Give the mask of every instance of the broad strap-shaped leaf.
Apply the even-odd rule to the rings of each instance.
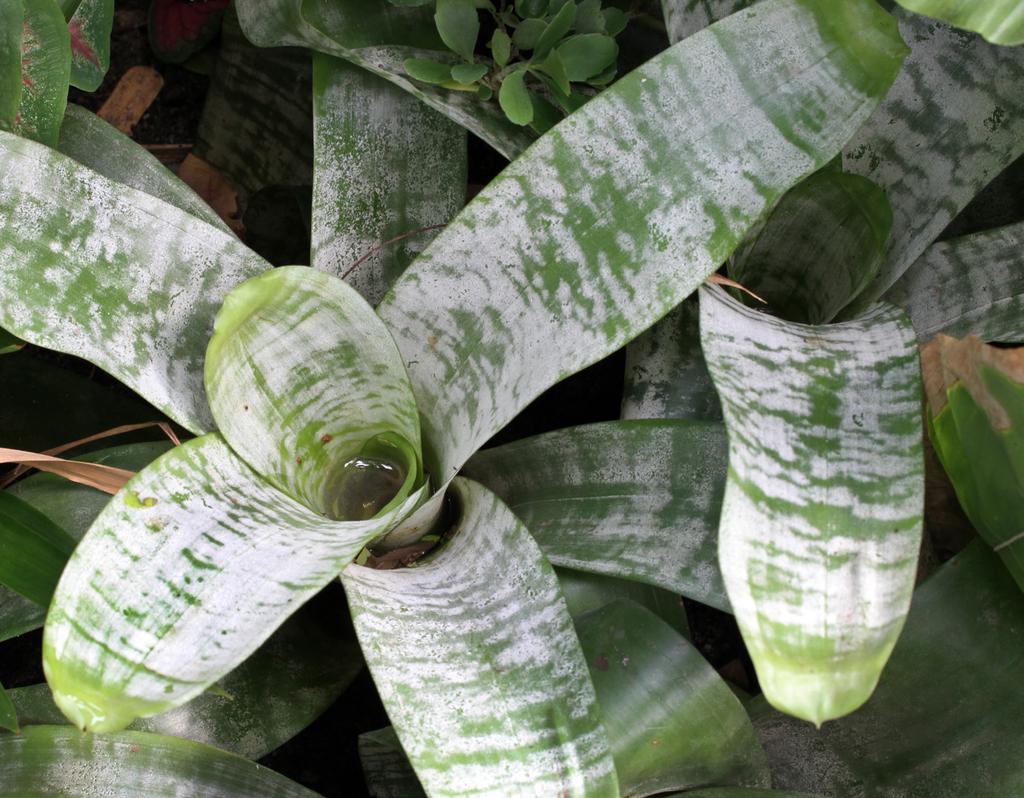
[[[0,586],[0,642],[13,638],[42,626],[46,616],[46,608],[39,605],[8,588]]]
[[[585,614],[603,607],[617,600],[628,600],[646,608],[686,639],[690,639],[690,631],[682,598],[677,594],[641,582],[571,569],[556,567],[559,583],[570,614],[574,620]]]
[[[101,732],[126,727],[134,718],[171,710],[199,694],[249,656],[286,618],[342,570],[368,542],[410,510],[420,496],[415,493],[405,506],[366,522],[333,522],[297,503],[254,473],[213,433],[176,447],[139,473],[106,506],[67,564],[51,606],[44,635],[44,668],[57,704],[78,727]]]
[[[701,289],[701,340],[722,401],[729,438],[729,469],[719,529],[719,559],[730,600],[766,696],[779,709],[817,723],[849,713],[868,700],[899,633],[911,598],[921,533],[924,485],[920,406],[921,392],[915,337],[906,316],[893,306],[877,305],[855,321],[818,327],[785,322],[747,308],[717,287]]]
[[[624,389],[621,414],[623,419],[684,419],[721,420],[721,407],[700,344],[699,321],[699,305],[695,296],[683,302],[652,327],[627,345]]]
[[[433,237],[421,229],[447,223],[464,205],[466,182],[466,139],[464,130],[395,85],[347,61],[320,54],[314,54],[315,172],[314,176],[312,266],[346,279],[373,305],[377,305],[390,286]],[[409,237],[380,247],[397,236]]]
[[[400,353],[380,319],[357,292],[337,277],[304,266],[276,268],[237,287],[227,296],[215,324],[206,359],[206,386],[210,405],[221,433],[235,451],[268,481],[322,515],[341,520],[365,520],[401,503],[423,482],[418,410]]]
[[[0,5],[0,129],[13,129],[20,107],[22,87],[22,67],[21,54],[22,32],[24,13],[23,0],[13,0]]]
[[[389,726],[372,732],[359,734],[358,751],[367,788],[371,798],[424,798],[425,794],[393,728]]]
[[[425,444],[440,462],[433,474],[450,479],[468,456],[550,385],[621,347],[686,297],[726,258],[747,230],[788,187],[829,160],[887,90],[905,51],[890,17],[868,0],[823,5],[799,0],[767,0],[754,11],[737,14],[667,50],[620,80],[544,136],[484,189],[403,275],[379,308],[405,357],[423,415]],[[830,22],[833,10],[840,11],[846,25]]]
[[[559,566],[646,582],[728,611],[729,605],[717,563],[717,529],[726,469],[726,437],[720,422],[622,421],[567,428],[480,452],[466,466],[464,473],[497,493],[523,521],[550,561]]]
[[[322,609],[315,600],[291,617],[252,655],[210,689],[178,708],[131,723],[130,730],[166,734],[214,746],[251,759],[261,758],[303,730],[340,696],[362,669],[363,661],[356,641],[343,633],[342,619],[324,620],[312,609]],[[68,722],[53,701],[49,687],[46,683],[10,690],[10,695],[24,725],[64,724]]]
[[[987,341],[1024,342],[1024,222],[932,244],[886,295],[886,300],[906,309],[921,342],[926,342],[938,333],[959,337],[974,334]]]
[[[674,44],[718,21],[753,4],[754,0],[661,0],[661,5],[669,40]]]
[[[618,796],[614,767],[587,668],[554,572],[523,526],[495,496],[480,485],[460,478],[451,483],[458,514],[450,536],[439,552],[409,568],[379,571],[351,564],[342,575],[359,640],[389,716],[426,792],[432,796],[502,796],[520,794]]]
[[[20,92],[19,107],[11,128],[14,132],[52,146],[56,145],[58,135],[66,104],[71,65],[71,56],[68,31],[63,14],[55,0],[22,0],[12,5],[23,7],[23,21],[21,25]]]
[[[892,226],[892,213],[884,192],[868,178],[832,169],[823,169],[803,181],[786,193],[765,221],[751,233],[730,261],[729,276],[763,299],[773,314],[792,321],[813,324],[827,324],[870,283],[881,267]]]
[[[1024,49],[996,47],[978,37],[916,15],[897,11],[902,36],[913,49],[891,91],[866,124],[843,149],[846,170],[870,178],[884,189],[893,210],[893,230],[885,260],[875,280],[861,295],[860,308],[877,299],[910,267],[946,226],[993,177],[1024,152]]]
[[[508,120],[496,103],[481,101],[475,92],[454,91],[414,80],[408,76],[403,65],[409,58],[422,58],[442,62],[452,61],[454,57],[439,39],[432,17],[433,8],[410,8],[376,0],[343,0],[331,3],[309,3],[302,0],[237,0],[236,7],[242,28],[249,40],[262,47],[300,45],[347,60],[393,83],[477,135],[507,158],[514,159],[533,142],[533,134]]]
[[[106,177],[169,203],[226,232],[230,231],[217,213],[188,186],[146,149],[94,114],[75,104],[70,104],[66,110],[56,148],[66,155]]]
[[[1024,785],[1020,764],[1024,755],[1024,740],[1018,732],[1024,699],[1019,688],[1019,674],[1024,663],[1024,596],[995,555],[978,541],[943,567],[916,590],[907,623],[873,698],[859,711],[810,734],[831,754],[822,758],[814,757],[805,746],[793,746],[782,734],[781,719],[766,706],[751,706],[756,726],[778,725],[778,744],[769,747],[775,783],[780,788],[818,792],[816,785],[828,785],[830,763],[840,757],[860,778],[861,786],[834,785],[831,790],[839,798],[869,795],[884,798],[1004,798],[1019,794]]]
[[[920,14],[942,20],[958,27],[979,33],[992,43],[1003,45],[1024,45],[1024,7],[1019,0],[896,0],[905,8]]]
[[[0,583],[43,607],[48,605],[66,561],[76,543],[64,530],[32,506],[4,490],[0,495]]]
[[[176,421],[197,434],[212,428],[213,423],[202,386],[202,365],[215,314],[228,290],[270,266],[226,233],[161,200],[107,179],[52,149],[0,131],[0,169],[5,175],[0,191],[0,294],[18,299],[0,305],[0,326],[30,342],[88,359],[125,383]]]
[[[110,39],[114,16],[114,0],[82,0],[69,4],[76,6],[73,14],[68,21],[71,55],[71,84],[85,91],[92,92],[100,86],[110,64]],[[65,6],[69,5],[68,0],[62,0]]]
[[[767,759],[740,701],[694,647],[650,611],[629,600],[619,600],[577,619],[576,625],[601,707],[601,715],[610,740],[622,795],[641,796],[709,785],[734,784],[757,787],[769,785]]]
[[[23,729],[20,735],[0,734],[0,795],[22,798],[50,795],[101,795],[107,798],[175,798],[179,796],[249,798],[272,795],[276,798],[317,798],[316,794],[256,763],[212,747],[172,737],[141,732],[98,735],[84,735],[78,730],[64,726],[31,726]]]

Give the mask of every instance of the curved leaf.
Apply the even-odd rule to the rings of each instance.
[[[961,28],[980,33],[990,42],[1003,45],[1015,45],[1024,44],[1024,7],[1019,0],[896,0],[905,8],[916,13],[939,19]]]
[[[591,673],[612,750],[622,795],[645,796],[670,790],[728,783],[762,787],[769,783],[767,760],[740,701],[700,654],[670,627],[646,609],[628,600],[619,600],[577,619],[576,628]]]
[[[101,84],[109,66],[110,58],[110,39],[114,16],[114,0],[81,0],[68,22],[71,56],[71,67],[70,80],[71,84],[87,92],[95,91]]]
[[[274,796],[278,798],[316,798],[316,794],[256,763],[211,747],[171,737],[140,732],[98,735],[84,735],[76,729],[57,726],[25,727],[20,735],[0,734],[0,796],[27,798],[46,795],[86,794],[117,798],[196,796]]]
[[[420,497],[418,493],[396,510],[366,522],[335,522],[316,514],[259,478],[214,434],[177,446],[134,477],[104,509],[67,564],[52,603],[44,635],[44,668],[56,702],[77,727],[97,731],[123,728],[136,717],[154,715],[190,700],[243,661],[294,611],[339,573],[364,545],[406,513]]]
[[[716,534],[725,475],[726,441],[721,423],[663,421],[623,421],[575,427],[541,435],[480,452],[467,463],[464,473],[497,493],[521,519],[554,565],[645,582],[728,611],[729,606],[717,564]]]
[[[315,172],[314,176],[312,266],[346,279],[374,306],[396,279],[431,238],[419,230],[448,222],[464,205],[466,180],[466,142],[463,130],[394,85],[346,61],[318,54],[314,56]],[[370,254],[381,243],[409,233],[413,235]]]
[[[8,694],[0,684],[0,729],[6,729],[15,733],[19,733],[20,729],[17,712]]]
[[[586,666],[553,570],[517,519],[486,488],[459,478],[451,486],[460,512],[449,539],[437,553],[409,568],[378,571],[351,564],[342,575],[356,630],[385,707],[426,791],[432,795],[510,795],[521,791],[554,795],[562,791],[597,796],[618,796],[614,768]]]
[[[6,491],[0,493],[0,583],[43,607],[48,605],[65,563],[75,544],[66,532],[29,504]]]
[[[217,316],[206,359],[206,385],[210,406],[224,439],[257,473],[319,514],[342,520],[363,520],[403,500],[422,483],[418,409],[400,355],[382,322],[355,290],[336,277],[304,266],[276,268],[231,290]]]
[[[636,581],[563,568],[555,568],[559,583],[570,614],[574,620],[586,613],[600,609],[616,600],[627,599],[647,609],[682,636],[689,639],[690,631],[682,598],[672,592]]]
[[[837,325],[811,326],[785,322],[748,309],[718,288],[701,288],[701,340],[722,401],[729,437],[729,467],[719,531],[719,559],[731,602],[766,697],[781,710],[816,723],[849,713],[869,698],[899,633],[911,599],[921,532],[924,484],[920,412],[921,391],[915,338],[907,318],[893,306],[878,305],[857,320]]]
[[[882,295],[903,274],[968,202],[998,173],[1024,152],[1024,48],[995,48],[981,38],[916,15],[898,12],[901,35],[913,48],[889,94],[868,121],[843,149],[846,170],[870,178],[884,189],[892,207],[894,224],[885,259],[875,281],[863,292],[856,308],[863,308]]]
[[[1024,342],[1024,222],[932,244],[886,295],[886,300],[906,309],[921,342],[926,342],[939,332],[955,337],[973,334],[989,341]]]
[[[21,26],[21,45],[20,104],[12,128],[13,132],[55,147],[66,104],[71,66],[71,54],[68,31],[64,17],[55,0],[23,0],[24,17]]]
[[[165,202],[100,176],[56,151],[0,131],[0,168],[7,177],[0,186],[0,261],[0,294],[19,297],[17,302],[0,305],[0,325],[29,342],[83,357],[109,372],[194,433],[212,428],[213,423],[202,386],[202,364],[216,311],[229,289],[270,266],[232,237]]]
[[[872,1],[835,3],[848,26],[832,25],[821,5],[790,0],[767,0],[753,13],[735,15],[659,55],[609,88],[551,131],[482,191],[405,273],[379,307],[406,360],[423,416],[425,445],[440,462],[431,472],[445,480],[454,475],[467,457],[551,384],[620,348],[688,295],[725,259],[745,232],[785,189],[829,160],[886,90],[905,52],[892,22]]]
[[[13,638],[42,626],[46,616],[46,608],[39,605],[27,599],[10,589],[0,586],[0,642]]]
[[[673,44],[686,38],[714,23],[753,4],[754,0],[660,0],[669,40]]]

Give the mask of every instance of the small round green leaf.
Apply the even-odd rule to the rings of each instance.
[[[462,64],[451,67],[450,72],[451,79],[461,84],[472,84],[487,74],[488,69],[486,65],[482,64]]]
[[[596,33],[606,33],[605,18],[601,8],[601,0],[583,0],[577,8],[574,27],[577,34]]]
[[[508,34],[501,30],[495,30],[489,45],[495,62],[499,67],[503,67],[507,64],[510,57],[512,41]]]
[[[563,62],[570,81],[583,81],[600,74],[615,62],[618,52],[618,47],[614,39],[609,36],[600,34],[584,34],[570,37],[556,49]]]
[[[525,85],[525,70],[521,69],[514,72],[506,77],[501,86],[499,93],[499,102],[508,119],[517,125],[528,125],[533,119],[533,104],[530,98],[530,93]]]
[[[418,80],[433,84],[441,84],[451,79],[452,75],[452,66],[427,59],[414,58],[405,60],[403,66],[407,74]]]
[[[480,26],[476,8],[473,0],[438,0],[434,19],[439,33],[445,45],[468,61],[472,61]]]
[[[517,27],[512,37],[512,41],[519,50],[532,50],[536,45],[540,37],[546,29],[546,25],[542,20],[536,19],[526,19]]]

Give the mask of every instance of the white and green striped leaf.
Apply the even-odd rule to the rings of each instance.
[[[920,409],[921,389],[914,332],[904,314],[893,306],[877,305],[857,319],[843,324],[815,326],[785,322],[751,310],[717,288],[701,288],[701,340],[722,401],[729,438],[729,469],[719,529],[719,558],[729,597],[767,699],[781,710],[817,723],[851,712],[869,698],[903,624],[913,586],[921,531],[924,487]]]
[[[623,419],[684,419],[721,420],[721,407],[700,344],[699,321],[699,304],[694,296],[680,304],[660,321],[627,345],[625,379],[621,414]]]
[[[958,27],[979,33],[992,43],[1003,45],[1024,45],[1024,5],[1018,0],[896,0],[905,8],[916,13],[942,20]]]
[[[423,229],[446,223],[464,206],[466,181],[466,144],[465,131],[393,84],[347,61],[314,53],[314,148],[316,167],[314,172],[312,266],[343,277],[375,306],[395,280],[433,237]],[[382,243],[407,234],[404,240],[380,247]]]
[[[716,22],[753,4],[754,0],[660,0],[669,41],[674,44]]]
[[[431,471],[443,481],[452,477],[468,456],[548,386],[621,347],[691,293],[729,254],[747,230],[787,188],[831,159],[888,88],[905,51],[891,19],[871,1],[841,3],[844,27],[826,23],[830,9],[799,0],[768,0],[752,11],[733,16],[671,48],[616,83],[548,133],[480,193],[403,275],[378,308],[404,355],[423,416],[425,444],[441,462]]]
[[[995,47],[976,36],[913,14],[897,11],[900,32],[913,50],[886,99],[844,149],[845,170],[868,177],[884,189],[893,210],[893,229],[885,259],[876,279],[861,295],[860,309],[881,296],[912,265],[947,225],[990,180],[1024,152],[1024,49]]]
[[[110,39],[114,16],[115,0],[82,0],[78,2],[63,1],[62,5],[75,7],[74,13],[68,20],[71,55],[71,66],[70,83],[84,91],[93,92],[100,86],[109,66],[110,58]]]
[[[730,609],[717,563],[717,529],[726,469],[726,441],[723,425],[711,422],[623,421],[568,428],[480,452],[466,464],[465,473],[497,493],[522,520],[554,565],[650,583],[724,610]]]
[[[773,314],[792,321],[813,324],[827,324],[870,283],[881,267],[892,226],[892,213],[884,192],[869,179],[833,169],[823,169],[803,181],[786,193],[765,221],[751,233],[730,261],[729,276],[765,301]]]
[[[316,794],[254,762],[212,747],[172,737],[141,732],[83,736],[79,730],[62,726],[28,726],[18,735],[0,734],[0,796],[15,798],[34,798],[53,795],[103,796],[107,798],[176,798],[183,796],[205,798],[274,796],[278,798],[317,798]]]
[[[402,358],[383,323],[357,291],[335,276],[303,266],[273,269],[236,287],[227,297],[217,316],[205,363],[207,395],[220,432],[236,452],[265,479],[320,514],[343,520],[363,520],[403,502],[423,482],[418,411]]]
[[[21,32],[19,64],[20,102],[12,125],[0,125],[17,133],[52,146],[56,143],[66,104],[71,66],[71,54],[68,31],[63,14],[55,0],[17,0],[9,5],[22,8],[23,17],[17,28]]]
[[[1024,342],[1024,221],[1016,224],[932,244],[886,295],[886,299],[906,310],[922,343],[939,333],[960,337],[974,334],[987,341]]]
[[[351,564],[342,575],[359,640],[389,716],[427,794],[439,796],[534,794],[557,795],[618,796],[614,767],[587,668],[554,572],[523,526],[493,494],[475,483],[458,478],[452,485],[458,513],[451,535],[439,552],[409,568],[379,571]]]
[[[135,476],[107,505],[68,562],[51,605],[44,636],[44,667],[58,707],[80,728],[101,731],[122,729],[135,718],[163,712],[192,699],[243,661],[291,614],[342,570],[365,544],[395,523],[420,499],[418,491],[402,506],[366,522],[333,522],[296,502],[252,472],[217,435],[207,435],[175,448]]]
[[[194,433],[212,429],[213,422],[202,387],[202,366],[216,311],[229,289],[270,266],[226,233],[161,200],[103,177],[56,151],[22,138],[0,131],[0,169],[6,177],[0,186],[0,294],[18,297],[18,302],[0,304],[0,325],[29,342],[83,357],[109,372]]]
[[[758,787],[770,784],[767,761],[741,702],[692,645],[650,611],[628,600],[619,600],[577,619],[576,626],[592,677],[614,757],[622,795],[639,796],[710,785],[732,784]]]

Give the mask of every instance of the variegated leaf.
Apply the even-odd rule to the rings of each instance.
[[[0,132],[0,221],[0,294],[19,297],[19,302],[0,305],[0,325],[29,342],[83,357],[109,372],[191,431],[199,433],[212,428],[213,422],[202,386],[202,365],[215,314],[226,293],[237,284],[264,271],[269,265],[226,233],[161,200],[108,179],[53,150],[19,137]]]
[[[960,337],[972,334],[988,341],[1024,342],[1024,221],[1004,227],[932,244],[886,295],[886,299],[906,310],[922,343],[939,333]]]
[[[313,203],[312,266],[344,278],[375,306],[398,276],[434,236],[427,228],[447,223],[464,205],[466,181],[466,132],[411,95],[374,74],[341,59],[314,54],[315,169]],[[397,236],[410,237],[381,246]]]
[[[870,178],[884,189],[893,209],[893,233],[879,275],[861,296],[860,309],[881,296],[908,269],[963,207],[998,173],[1024,152],[1024,48],[1003,48],[991,45],[980,37],[913,14],[897,12],[901,33],[913,50],[886,99],[843,151],[846,170]]]
[[[68,31],[64,17],[55,0],[22,0],[24,15],[21,30],[21,90],[19,108],[11,128],[14,132],[52,146],[56,145],[61,122],[67,101],[71,57]]]
[[[231,290],[218,314],[206,358],[206,390],[220,432],[236,452],[263,478],[319,513],[335,519],[366,520],[401,503],[423,483],[418,411],[401,356],[380,319],[360,295],[337,277],[303,266],[276,268]]]
[[[80,728],[98,731],[122,729],[135,718],[164,712],[193,698],[243,661],[293,612],[341,571],[365,544],[409,511],[420,496],[415,493],[404,506],[365,522],[333,522],[298,503],[254,474],[217,435],[207,435],[173,449],[135,476],[108,504],[68,562],[54,597],[44,635],[44,668],[57,705]]]
[[[278,798],[317,798],[316,794],[256,763],[211,747],[172,737],[141,732],[100,735],[84,735],[76,729],[59,726],[33,726],[24,728],[20,735],[0,734],[0,796],[19,798],[53,795],[102,796],[106,798],[178,798],[188,796],[203,798],[274,796]]]
[[[754,0],[661,0],[661,4],[665,23],[670,42],[674,44],[718,21],[753,4]]]
[[[727,257],[743,234],[789,186],[829,161],[886,91],[905,52],[890,17],[868,0],[842,3],[851,25],[839,28],[823,24],[826,8],[800,0],[766,0],[753,11],[737,14],[669,49],[614,84],[543,137],[481,192],[405,273],[379,307],[406,360],[423,416],[425,445],[436,453],[435,477],[450,479],[469,455],[548,386],[621,347],[686,297]]]
[[[709,422],[627,421],[575,427],[538,436],[480,452],[467,463],[464,473],[496,492],[523,521],[552,564],[649,583],[728,611],[729,605],[717,563],[717,526],[725,479],[726,441],[722,424]]]
[[[729,469],[719,530],[719,558],[729,597],[767,699],[782,710],[817,723],[852,712],[870,696],[904,622],[914,581],[921,531],[924,488],[920,412],[921,391],[915,337],[907,318],[893,306],[877,305],[855,321],[815,327],[785,322],[747,308],[717,287],[701,289],[701,332],[710,370],[721,397],[729,436]]]
[[[980,33],[990,42],[1003,45],[1024,45],[1024,5],[1018,0],[896,0],[905,8],[916,13],[939,19],[961,28]]]
[[[114,0],[81,0],[76,6],[73,14],[68,20],[71,54],[71,84],[85,91],[94,91],[100,86],[109,66],[110,58],[110,39],[114,15]]]
[[[441,550],[410,568],[382,571],[351,564],[342,575],[360,643],[388,713],[427,793],[436,796],[578,795],[618,796],[614,767],[589,675],[555,574],[522,525],[494,495],[474,482],[458,478],[451,484],[459,516]]]
[[[680,304],[660,321],[627,345],[625,383],[621,414],[623,419],[688,419],[721,420],[721,407],[700,345],[699,324],[699,304],[694,296]]]

